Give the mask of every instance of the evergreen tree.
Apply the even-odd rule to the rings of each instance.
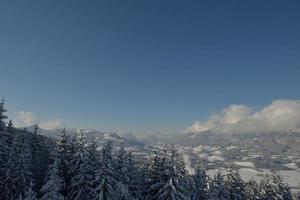
[[[238,171],[239,170],[234,170],[234,169],[230,167],[228,170],[226,178],[225,184],[230,194],[230,199],[233,200],[242,200],[244,199],[245,189],[245,184],[240,175]]]
[[[24,200],[37,200],[36,195],[36,193],[34,192],[32,188],[33,188],[33,183],[31,180],[30,186],[28,190],[25,194],[25,196]]]
[[[259,185],[260,190],[260,194],[259,195],[261,200],[265,200],[276,199],[277,197],[276,190],[273,183],[272,183],[271,179],[269,175],[266,175],[261,181]]]
[[[18,184],[18,190],[23,197],[30,186],[30,181],[32,178],[32,152],[30,146],[29,141],[25,135],[23,134],[25,133],[21,133],[16,136],[15,137],[13,146],[14,146],[16,154],[14,158],[15,162],[16,169],[16,173],[17,175],[16,180]]]
[[[210,181],[209,186],[209,199],[212,200],[226,200],[230,199],[230,194],[226,186],[225,187],[225,183],[224,176],[219,172],[214,176],[213,180]]]
[[[164,169],[164,161],[163,159],[160,151],[155,150],[155,151],[152,152],[150,159],[148,168],[145,172],[147,173],[145,179],[145,191],[144,195],[146,200],[153,200],[158,198],[157,193],[158,195],[159,189],[163,187],[163,182],[162,177]]]
[[[272,180],[274,185],[275,192],[277,196],[277,198],[275,199],[282,200],[291,200],[293,199],[291,190],[289,186],[283,182],[282,178],[278,172],[273,172],[272,176]]]
[[[12,133],[14,129],[12,120],[9,120],[8,127],[7,126],[7,131],[10,133]]]
[[[245,186],[245,199],[248,200],[259,200],[260,198],[260,194],[259,185],[252,179],[248,181]]]
[[[64,196],[61,193],[61,192],[64,187],[64,180],[63,180],[61,175],[62,169],[61,170],[62,165],[61,160],[58,158],[56,158],[53,163],[50,167],[48,171],[47,179],[45,185],[44,184],[41,190],[41,192],[42,196],[40,200],[64,200]]]
[[[3,166],[2,167],[1,171],[4,171],[4,175],[0,183],[1,185],[0,200],[13,200],[17,199],[20,195],[22,195],[18,189],[18,182],[16,181],[17,179],[16,167],[13,159],[15,155],[14,149],[12,148],[10,148],[7,163]]]
[[[189,198],[184,195],[180,190],[178,190],[180,187],[178,180],[179,179],[176,179],[170,178],[163,186],[159,191],[157,197],[158,195],[158,200],[188,200]]]
[[[296,200],[300,200],[300,192],[299,192],[295,194],[295,198]]]
[[[115,166],[117,174],[117,183],[115,188],[117,196],[116,199],[121,200],[132,198],[129,190],[129,183],[130,179],[129,176],[129,172],[127,160],[127,153],[125,150],[124,143],[122,143],[117,153],[116,166]]]
[[[180,159],[178,154],[173,145],[165,147],[161,155],[154,159],[154,162],[150,169],[153,170],[152,181],[150,176],[150,191],[146,197],[146,199],[172,199],[177,200],[188,199],[188,197],[186,185],[185,178],[187,174],[181,159]]]
[[[94,199],[103,200],[112,200],[116,199],[116,195],[114,187],[117,183],[117,172],[115,168],[112,152],[112,142],[108,140],[104,146],[101,151],[101,158],[100,169],[96,171],[96,179],[94,183],[95,184],[95,188],[96,198]]]
[[[0,103],[0,131],[4,131],[6,128],[6,124],[4,120],[8,118],[7,117],[5,114],[6,110],[7,111],[4,106],[4,99],[2,99]]]
[[[32,151],[32,169],[34,172],[33,177],[34,175],[34,191],[40,191],[42,187],[44,184],[45,176],[47,175],[47,171],[49,167],[49,166],[53,161],[51,158],[50,153],[51,145],[52,147],[51,141],[39,134],[38,133],[39,128],[37,124],[34,126],[34,130],[32,134],[32,143],[31,147]],[[38,194],[37,193],[39,199],[40,196],[38,192]]]
[[[144,180],[144,175],[145,171],[142,170],[144,169],[143,167],[139,167],[136,162],[133,158],[133,156],[131,152],[130,151],[127,155],[127,160],[128,170],[127,172],[129,180],[128,184],[128,188],[130,193],[130,196],[134,199],[143,199],[143,191],[142,184]]]
[[[208,178],[204,169],[198,166],[193,177],[195,190],[194,190],[192,198],[192,200],[204,200],[208,199]]]
[[[92,185],[93,186],[94,170],[89,159],[88,151],[87,151],[85,143],[83,134],[81,132],[76,143],[77,150],[70,162],[72,167],[70,172],[74,175],[73,176],[71,180],[70,188],[69,192],[68,199],[72,200],[91,199],[94,197],[93,191],[94,192]]]
[[[62,168],[62,177],[65,183],[63,186],[62,192],[61,193],[65,196],[67,196],[68,192],[68,186],[69,186],[71,181],[71,177],[69,165],[69,161],[72,159],[70,158],[74,155],[71,155],[71,149],[70,138],[68,134],[67,133],[66,128],[62,128],[64,129],[62,130],[56,145],[57,147],[58,155],[57,155],[61,162]]]

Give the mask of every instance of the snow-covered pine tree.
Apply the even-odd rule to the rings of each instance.
[[[15,148],[16,156],[14,157],[16,169],[16,175],[17,173],[16,181],[18,184],[18,190],[23,197],[30,186],[30,181],[32,178],[32,152],[30,146],[29,141],[23,132],[20,133],[15,135],[14,140],[13,147]]]
[[[24,200],[37,200],[36,194],[33,190],[33,181],[31,181],[30,186],[28,190],[25,194],[25,196]]]
[[[144,178],[144,173],[143,169],[144,169],[142,166],[138,166],[137,162],[133,159],[133,156],[131,152],[129,152],[126,157],[127,161],[128,169],[128,179],[129,177],[128,187],[130,194],[133,198],[134,199],[143,199],[143,189],[142,185]]]
[[[94,189],[96,195],[95,199],[100,200],[115,200],[116,198],[116,194],[114,188],[114,187],[117,183],[117,172],[115,168],[113,167],[115,166],[112,153],[113,149],[111,141],[107,141],[101,151],[101,160],[100,167],[96,172],[96,178],[94,182],[95,187],[95,191]]]
[[[230,194],[226,186],[225,185],[224,175],[223,175],[219,172],[218,172],[209,183],[209,200],[229,200],[230,198]]]
[[[145,178],[144,187],[145,191],[143,196],[144,196],[146,200],[154,200],[158,198],[157,193],[158,195],[159,190],[163,187],[163,182],[162,177],[164,170],[164,161],[160,151],[156,150],[154,150],[151,155],[149,160],[148,169],[145,170]]]
[[[206,172],[203,167],[198,166],[195,171],[195,174],[193,175],[194,185],[195,188],[193,192],[192,199],[193,200],[204,200],[208,199],[208,178],[206,174]]]
[[[115,167],[117,174],[117,183],[115,187],[116,194],[116,198],[117,200],[121,200],[132,199],[129,189],[129,184],[130,180],[129,175],[129,170],[127,160],[127,153],[125,150],[124,143],[122,143],[117,152],[116,158]]]
[[[6,110],[7,111],[4,106],[4,99],[2,99],[0,103],[0,131],[4,131],[6,128],[6,124],[4,120],[8,118],[7,117],[5,114]]]
[[[291,189],[288,184],[286,184],[284,183],[282,178],[280,174],[276,171],[272,173],[272,179],[274,186],[277,197],[276,199],[281,200],[291,200],[293,199]]]
[[[62,164],[60,159],[58,158],[60,157],[56,157],[53,163],[49,168],[47,177],[46,182],[43,186],[40,192],[41,192],[42,196],[40,200],[64,200],[64,196],[61,193],[61,192],[64,187],[64,181],[62,177]]]
[[[189,198],[182,193],[182,192],[178,190],[180,187],[178,180],[179,179],[169,178],[168,180],[159,191],[158,194],[158,200],[188,200]]]
[[[260,198],[260,191],[259,186],[255,180],[251,179],[246,183],[245,188],[245,199],[248,200],[259,200]]]
[[[91,164],[90,158],[87,151],[84,136],[80,131],[76,145],[76,152],[73,156],[70,161],[71,167],[71,174],[72,172],[73,176],[71,179],[69,192],[68,197],[68,199],[73,200],[90,199],[94,198],[93,182],[94,176],[94,169],[92,165]]]
[[[62,167],[61,168],[62,172],[61,173],[62,179],[63,179],[65,183],[61,192],[64,196],[67,196],[68,192],[68,187],[70,184],[71,180],[71,176],[69,166],[69,161],[70,161],[72,156],[71,151],[70,137],[67,133],[67,132],[66,128],[63,128],[60,134],[56,144],[57,150],[57,156],[58,158],[61,162]]]
[[[259,193],[260,199],[261,200],[265,200],[276,199],[277,196],[275,187],[274,186],[269,175],[265,175],[265,176],[260,182],[259,186],[260,190],[260,195]]]
[[[159,170],[153,173],[159,176],[156,182],[152,182],[150,186],[152,193],[148,193],[146,199],[166,199],[183,200],[189,198],[187,192],[186,184],[185,180],[186,172],[182,164],[178,154],[174,146],[170,145],[165,147],[160,157],[158,157],[158,162],[153,160],[159,164],[153,170]],[[155,190],[157,191],[155,194]]]
[[[244,199],[245,191],[245,183],[242,179],[238,171],[230,167],[229,168],[226,177],[226,179],[225,184],[230,194],[230,199],[233,200],[242,200]]]
[[[23,196],[22,195],[18,189],[18,184],[16,180],[17,176],[15,163],[14,160],[15,155],[16,155],[13,148],[9,148],[9,153],[7,161],[2,167],[1,171],[5,172],[4,173],[4,176],[0,178],[2,179],[0,183],[1,185],[0,200],[14,200],[18,198],[19,196]]]
[[[299,192],[295,194],[295,200],[300,200],[300,192]]]
[[[7,130],[9,133],[13,133],[14,128],[12,120],[9,120]]]
[[[32,164],[34,183],[34,191],[40,191],[42,187],[44,184],[44,179],[48,170],[49,166],[53,161],[50,155],[50,149],[52,148],[52,144],[49,139],[39,134],[38,135],[39,128],[37,124],[34,126],[34,130],[32,134],[32,142],[31,146],[32,152]],[[38,197],[40,197],[38,193]]]

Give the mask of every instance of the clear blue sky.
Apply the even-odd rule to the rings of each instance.
[[[87,1],[65,0],[15,0],[1,1],[0,12],[0,96],[4,96],[11,113],[21,110],[34,112],[40,119],[61,118],[70,127],[94,128],[102,130],[112,130],[119,129],[131,131],[180,131],[197,119],[205,119],[211,111],[218,110],[230,104],[244,104],[255,107],[260,107],[270,103],[273,99],[300,99],[300,1],[270,0],[228,1],[139,0],[117,1],[91,0]]]

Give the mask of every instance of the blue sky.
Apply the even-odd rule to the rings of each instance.
[[[62,119],[66,126],[80,128],[93,128],[101,130],[119,130],[139,132],[174,132],[182,130],[196,120],[205,120],[212,111],[220,110],[231,104],[243,104],[259,109],[277,99],[299,99],[300,71],[300,1],[253,0],[249,1],[142,1],[138,0],[120,1],[101,1],[37,0],[21,1],[2,1],[0,8],[0,96],[5,97],[11,119],[19,111],[33,112],[38,119],[46,121],[55,118]]]

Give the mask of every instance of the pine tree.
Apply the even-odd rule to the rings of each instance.
[[[116,180],[117,174],[116,170],[114,167],[114,162],[112,154],[112,142],[108,141],[102,149],[101,152],[101,157],[102,159],[100,165],[100,169],[96,171],[96,179],[94,183],[95,184],[95,188],[96,198],[94,199],[101,200],[112,200],[116,199],[116,194],[114,188],[114,187],[117,183],[117,178]]]
[[[160,151],[155,150],[155,151],[152,152],[150,159],[148,168],[145,172],[147,173],[145,179],[145,190],[144,195],[146,200],[153,200],[158,198],[157,193],[158,195],[159,189],[163,187],[163,182],[162,177],[164,169],[164,161],[163,159]]]
[[[259,195],[261,200],[265,200],[276,199],[277,197],[276,190],[273,183],[272,183],[271,179],[269,175],[266,175],[260,182],[259,186],[260,190],[260,194]]]
[[[230,199],[230,194],[226,186],[225,187],[225,183],[224,176],[219,172],[214,176],[213,180],[210,181],[209,186],[209,199],[212,200],[226,200]]]
[[[62,171],[61,166],[62,168],[61,160],[58,158],[56,158],[53,163],[50,167],[48,171],[47,179],[45,185],[44,184],[41,190],[41,192],[42,196],[40,200],[64,200],[64,196],[61,193],[61,192],[64,187],[64,181],[61,177],[61,173]]]
[[[192,198],[194,200],[204,200],[208,199],[208,178],[204,169],[198,166],[193,177],[195,190],[194,190]]]
[[[76,144],[77,150],[70,162],[72,167],[73,168],[70,169],[73,176],[71,180],[69,192],[68,199],[75,200],[87,199],[91,199],[94,197],[93,182],[94,174],[93,167],[90,162],[88,152],[85,144],[84,137],[82,133],[80,133]]]
[[[16,155],[14,159],[15,161],[16,171],[17,175],[16,180],[18,183],[18,192],[19,190],[23,197],[30,186],[30,181],[32,178],[32,153],[29,142],[27,138],[24,134],[25,133],[21,133],[16,136],[15,135],[14,143],[13,145],[15,149]]]
[[[0,131],[4,131],[6,128],[6,124],[4,120],[8,118],[7,117],[5,114],[6,110],[7,111],[4,106],[4,99],[2,99],[0,103]]]
[[[260,189],[258,184],[252,179],[248,181],[245,186],[245,199],[248,200],[259,200],[260,198]]]
[[[44,184],[44,179],[47,174],[46,174],[49,167],[49,166],[53,161],[51,158],[50,151],[52,147],[51,140],[48,139],[39,134],[38,133],[39,128],[37,124],[36,124],[34,128],[34,130],[32,134],[32,143],[31,147],[32,151],[32,170],[34,171],[34,175],[33,173],[35,183],[34,187],[34,191],[40,191],[42,187]],[[37,193],[39,199],[40,196],[38,192],[38,194]]]
[[[8,132],[11,133],[13,132],[14,128],[12,120],[9,120],[9,121],[7,129]]]
[[[128,164],[126,159],[127,153],[125,150],[124,143],[122,143],[117,153],[117,159],[115,164],[116,166],[115,167],[117,174],[117,184],[115,188],[117,196],[116,199],[121,200],[123,200],[131,198],[130,196],[129,185],[130,178],[129,177]]]
[[[283,182],[281,175],[277,172],[273,172],[272,177],[272,179],[274,186],[277,197],[276,199],[281,200],[291,200],[293,199],[291,190],[289,186]]]
[[[227,187],[230,194],[230,199],[233,200],[242,200],[244,199],[245,191],[245,184],[240,175],[238,171],[239,170],[234,170],[234,169],[230,167],[228,170],[226,178],[227,178],[225,182],[226,187]]]
[[[33,128],[33,133],[34,135],[38,135],[39,128],[38,124],[35,124]]]
[[[150,179],[150,191],[146,197],[146,199],[170,199],[179,200],[188,199],[188,197],[185,179],[186,173],[183,163],[173,145],[165,147],[160,157],[155,158],[153,165],[152,164],[153,175],[150,175],[153,177],[151,182],[151,176]]]
[[[18,192],[18,184],[16,180],[17,177],[16,168],[15,164],[13,159],[15,155],[14,149],[12,148],[10,148],[7,163],[3,166],[2,167],[1,171],[4,171],[4,175],[0,183],[1,185],[0,200],[12,200],[17,199],[21,194],[19,190]]]
[[[25,194],[25,196],[24,200],[37,200],[36,195],[36,193],[34,192],[32,188],[33,188],[33,183],[31,180],[30,186],[28,190]]]
[[[184,195],[180,190],[178,190],[180,187],[178,180],[179,179],[176,179],[170,178],[163,186],[159,191],[157,197],[158,195],[158,200],[188,200],[189,198]]]
[[[296,195],[295,193],[295,198],[296,200],[300,200],[300,193],[299,191]]]
[[[143,190],[142,186],[144,174],[143,168],[138,166],[135,160],[133,160],[133,156],[131,152],[130,151],[127,155],[127,158],[128,172],[127,172],[129,180],[128,184],[128,188],[130,193],[130,196],[134,198],[132,199],[143,199]]]
[[[58,153],[57,157],[61,160],[62,170],[62,177],[65,183],[64,185],[61,193],[65,196],[67,196],[68,192],[68,186],[69,186],[71,181],[71,177],[69,165],[69,161],[71,160],[71,156],[72,158],[70,147],[71,149],[70,139],[69,135],[67,133],[66,128],[63,128],[60,135],[59,134],[59,138],[57,141],[57,145],[56,143]]]

